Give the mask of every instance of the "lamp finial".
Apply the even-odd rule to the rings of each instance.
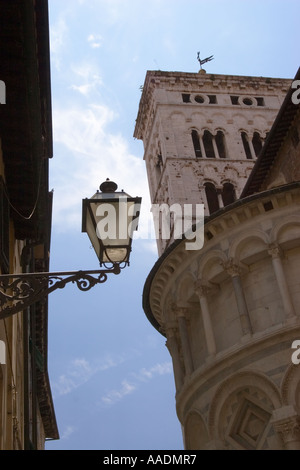
[[[116,191],[118,187],[116,183],[112,181],[108,180],[110,179],[108,177],[105,182],[103,182],[100,186],[100,190],[103,192],[107,193],[114,192]]]

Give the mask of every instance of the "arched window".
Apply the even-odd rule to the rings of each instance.
[[[207,130],[205,130],[203,136],[203,142],[205,150],[206,157],[209,158],[215,158],[215,154],[213,144],[213,135]]]
[[[254,132],[252,140],[253,147],[256,155],[257,157],[261,151],[263,144],[262,139],[258,132]]]
[[[208,130],[204,130],[203,136],[199,136],[198,132],[196,130],[192,130],[191,134],[194,148],[195,155],[198,159],[199,157],[214,158],[226,158],[226,151],[225,138],[224,134],[221,130],[217,131],[215,136]]]
[[[245,133],[247,132],[242,132],[241,135],[244,148],[244,149],[246,156],[247,159],[252,159],[252,156],[250,147],[247,134]]]
[[[226,158],[226,152],[225,141],[225,137],[222,131],[218,130],[216,135],[215,138],[216,143],[218,152],[220,158]]]
[[[204,184],[205,190],[208,206],[209,213],[211,214],[219,209],[219,203],[217,193],[215,186],[211,183],[210,184],[209,182]]]
[[[192,130],[192,134],[191,132],[193,144],[194,148],[194,150],[196,158],[201,158],[202,156],[200,142],[199,136],[197,131],[196,130]]]
[[[226,183],[223,185],[222,196],[224,206],[226,206],[234,202],[236,198],[234,185],[230,183]]]

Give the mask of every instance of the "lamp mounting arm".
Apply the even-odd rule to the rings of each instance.
[[[62,289],[67,284],[71,282],[76,284],[81,291],[87,291],[97,284],[101,284],[106,282],[108,273],[119,274],[121,269],[119,263],[114,263],[111,268],[96,270],[83,271],[49,272],[32,273],[10,274],[0,275],[0,320],[19,312],[30,306],[35,302],[45,300],[49,294],[57,289]],[[92,276],[97,274],[97,277]]]

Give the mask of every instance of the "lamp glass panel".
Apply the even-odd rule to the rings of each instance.
[[[131,248],[133,233],[137,228],[137,224],[141,199],[139,198],[132,198],[123,192],[104,195],[103,193],[96,193],[92,199],[88,200],[86,208],[86,230],[92,243],[100,262],[121,262],[128,259]]]
[[[86,231],[89,237],[98,258],[100,257],[100,242],[97,236],[94,224],[94,222],[91,217],[91,215],[88,209],[88,207],[86,207]]]

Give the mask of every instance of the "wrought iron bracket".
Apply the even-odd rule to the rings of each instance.
[[[106,282],[108,273],[119,274],[121,270],[119,264],[115,264],[110,268],[98,270],[82,271],[52,272],[10,274],[0,275],[0,320],[24,310],[35,302],[45,300],[49,294],[57,289],[63,289],[67,283],[76,283],[77,287],[82,291],[87,291],[97,284],[101,284]],[[92,276],[97,274],[97,277]]]

